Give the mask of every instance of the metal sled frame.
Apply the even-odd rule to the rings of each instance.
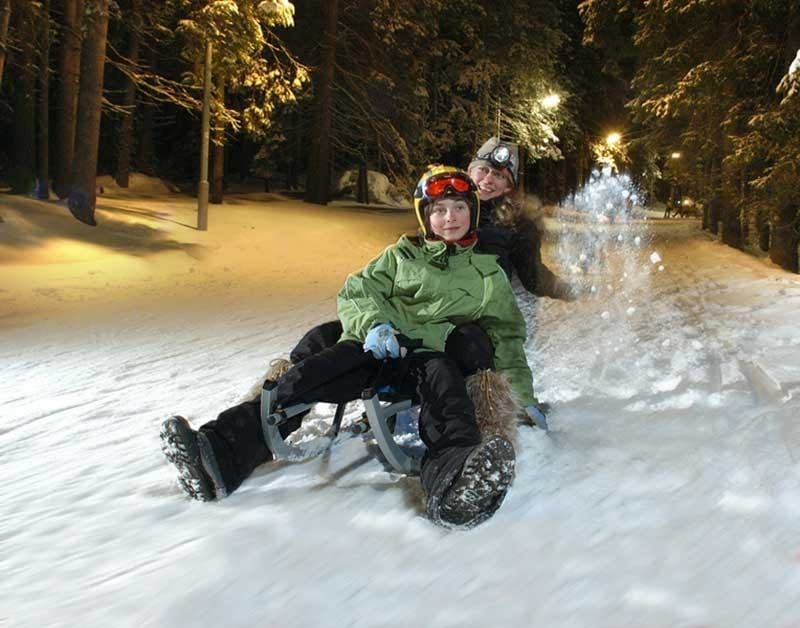
[[[389,422],[399,412],[410,409],[413,405],[411,399],[383,399],[375,389],[369,388],[362,391],[362,400],[369,427],[383,456],[395,471],[409,475],[419,475],[421,459],[408,454],[395,441]],[[275,402],[277,385],[270,381],[265,381],[261,396],[261,422],[266,444],[276,459],[297,461],[307,459],[322,452],[309,453],[302,447],[287,442],[280,434],[279,426],[293,417],[312,408],[314,404],[298,404],[283,408],[275,408]],[[337,406],[332,428],[333,437],[337,436],[346,405],[342,403]]]

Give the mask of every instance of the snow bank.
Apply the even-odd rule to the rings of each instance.
[[[367,186],[370,203],[402,207],[407,207],[411,206],[410,194],[404,194],[393,185],[385,174],[369,170],[367,174],[368,178]],[[344,172],[337,183],[336,194],[345,197],[355,199],[357,194],[357,186],[358,170],[349,170]]]
[[[118,194],[127,192],[127,193],[143,195],[155,195],[179,192],[179,188],[165,180],[140,173],[132,172],[129,178],[129,184],[127,188],[123,188],[118,185],[114,177],[110,175],[102,175],[97,177],[96,183],[98,194],[111,193]]]

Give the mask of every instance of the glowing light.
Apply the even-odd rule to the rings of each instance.
[[[674,159],[680,159],[682,155],[681,152],[677,152],[677,151],[671,153],[671,158]]]
[[[606,139],[606,143],[610,146],[612,146],[620,142],[621,138],[621,134],[617,132],[610,132]]]
[[[550,109],[556,108],[560,103],[560,95],[552,93],[542,99],[541,103],[545,108]]]

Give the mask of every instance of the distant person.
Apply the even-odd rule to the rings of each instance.
[[[403,236],[358,273],[351,274],[337,296],[338,316],[343,331],[338,342],[300,361],[275,379],[278,406],[320,402],[339,403],[359,397],[363,388],[373,385],[383,363],[391,366],[389,379],[394,389],[420,403],[419,430],[427,449],[422,461],[420,479],[427,498],[426,512],[433,521],[449,527],[470,527],[487,519],[499,508],[514,477],[515,457],[513,442],[519,403],[529,407],[536,403],[524,348],[526,327],[507,278],[494,256],[475,252],[479,207],[478,191],[466,172],[442,165],[425,172],[414,190],[414,208],[420,227],[418,237]],[[273,458],[262,436],[260,397],[229,409],[195,431],[183,417],[173,417],[163,423],[161,434],[163,453],[178,468],[180,485],[189,496],[201,500],[215,500],[230,494],[260,465]],[[496,371],[484,370],[474,375],[472,391],[488,381],[497,395],[487,403],[474,403],[462,365],[446,351],[449,337],[455,328],[479,330],[490,342],[469,345],[484,348],[484,358]],[[297,421],[285,427],[284,438],[300,425]]]

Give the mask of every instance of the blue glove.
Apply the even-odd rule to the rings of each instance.
[[[364,352],[370,351],[376,359],[382,360],[388,358],[399,358],[401,354],[400,347],[397,337],[398,331],[389,323],[381,323],[376,325],[369,331],[363,344]]]
[[[548,432],[548,426],[546,417],[542,408],[536,405],[530,405],[525,408],[526,415],[536,426]]]

